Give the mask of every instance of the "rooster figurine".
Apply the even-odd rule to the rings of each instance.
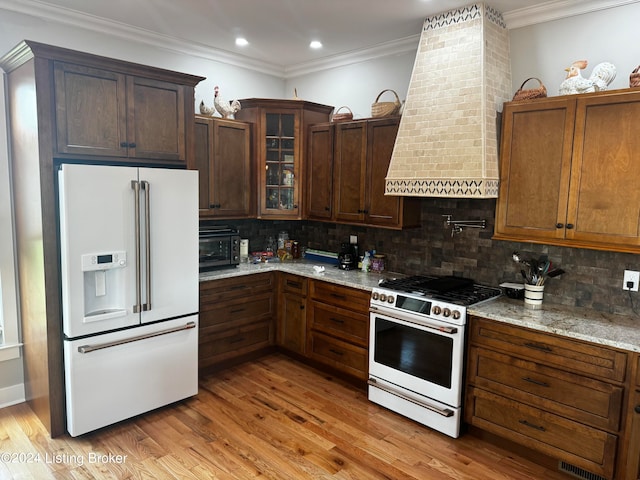
[[[560,95],[585,93],[606,90],[608,86],[616,77],[616,69],[613,64],[606,62],[599,63],[594,68],[589,78],[582,77],[581,72],[588,64],[586,60],[574,61],[571,66],[564,70],[568,72],[566,78],[561,84],[559,90]]]
[[[207,107],[202,100],[200,104],[200,114],[212,116],[216,110],[223,118],[233,119],[236,112],[238,112],[241,108],[240,102],[238,100],[234,100],[231,102],[226,102],[222,100],[219,94],[219,86],[214,86],[214,107]]]

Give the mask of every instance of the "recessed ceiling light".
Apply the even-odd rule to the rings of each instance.
[[[236,37],[235,44],[238,46],[247,46],[249,43],[246,39],[242,37],[238,37],[237,39]]]
[[[322,48],[322,44],[320,41],[314,40],[313,42],[312,40],[309,46],[313,49],[318,49]]]

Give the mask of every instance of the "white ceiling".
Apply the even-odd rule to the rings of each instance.
[[[187,45],[201,54],[223,57],[231,63],[252,65],[258,68],[262,64],[286,76],[288,71],[307,65],[378,49],[415,48],[425,17],[474,3],[474,0],[107,0],[0,0],[0,9],[15,11],[69,24],[79,25],[117,35],[138,36],[145,41],[174,46],[181,45],[184,52]],[[608,7],[639,0],[487,0],[487,4],[502,12],[509,28]],[[234,42],[237,35],[244,36],[250,43],[246,48],[237,47]],[[310,50],[310,40],[320,40],[324,46],[321,50]]]

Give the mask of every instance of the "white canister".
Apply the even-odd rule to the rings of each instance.
[[[249,247],[249,240],[247,239],[241,239],[240,242],[240,258],[244,258],[248,257]]]
[[[525,308],[534,309],[541,309],[543,300],[544,289],[544,285],[531,285],[524,283],[524,304]]]

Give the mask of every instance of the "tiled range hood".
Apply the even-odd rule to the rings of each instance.
[[[430,17],[425,20],[398,134],[386,180],[386,195],[463,198],[495,198],[498,194],[499,172],[498,168],[497,111],[502,109],[503,102],[510,99],[511,83],[508,34],[502,15],[482,2]]]

